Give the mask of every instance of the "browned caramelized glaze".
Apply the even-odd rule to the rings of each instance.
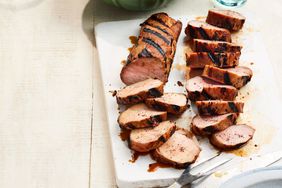
[[[155,163],[149,164],[149,168],[146,170],[149,172],[154,172],[159,168],[172,168],[173,166],[166,164],[157,162]]]

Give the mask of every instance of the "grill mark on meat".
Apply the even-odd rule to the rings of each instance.
[[[147,58],[153,57],[151,53],[145,48],[138,54],[138,58],[145,57],[149,57]]]
[[[148,120],[148,124],[152,125],[153,126],[157,125],[158,123],[162,121],[162,118],[160,116],[156,115],[157,116],[151,116]]]
[[[234,103],[235,102],[228,102],[228,104],[231,110],[234,112],[238,113],[239,111]]]
[[[232,30],[233,25],[232,24],[232,23],[227,20],[226,19],[223,23],[224,28],[229,29],[227,30]]]
[[[135,126],[131,124],[129,124],[126,126],[130,129],[135,129]],[[121,127],[122,129],[124,128],[122,127]]]
[[[152,107],[157,110],[162,111],[166,111],[166,108],[164,106],[156,104],[153,104]]]
[[[217,32],[215,32],[213,37],[215,41],[216,40],[220,40],[219,36]]]
[[[194,94],[195,96],[195,98],[197,98],[202,94],[198,91],[195,91],[193,94],[191,91],[191,95]],[[189,95],[190,95],[189,91],[188,94]]]
[[[207,99],[213,99],[212,95],[211,97],[203,88],[202,95],[203,97]],[[199,94],[201,93],[197,92],[198,95],[201,95]]]
[[[150,90],[149,88],[149,92],[150,96],[157,97],[161,96],[162,94],[160,91],[155,88],[151,88]]]
[[[224,55],[223,58],[223,65],[227,65],[227,55]],[[237,59],[237,58],[236,57],[236,59]]]
[[[172,105],[173,110],[177,112],[181,109],[180,108],[178,105]]]
[[[215,109],[214,109],[210,106],[209,105],[206,109],[208,113],[212,115],[216,114]]]
[[[228,72],[225,72],[224,75],[224,83],[231,85],[232,84],[230,80],[230,77]]]
[[[222,94],[226,93],[227,89],[225,88],[221,88],[220,91]]]
[[[163,32],[167,34],[168,34],[168,35],[173,37],[170,33],[163,29],[157,26],[154,28],[158,29]],[[153,25],[152,27],[154,27]]]
[[[196,37],[195,32],[195,31],[192,26],[188,25],[188,27],[189,33],[191,38],[195,38]]]
[[[251,77],[247,76],[242,76],[242,79],[245,86],[248,82],[249,82]]]
[[[228,119],[233,122],[234,116],[230,115],[226,117],[228,118],[226,119]],[[237,115],[238,117],[238,114]]]
[[[220,55],[217,56],[213,53],[208,53],[208,55],[211,60],[215,65],[220,66],[219,57]]]
[[[132,96],[128,96],[129,101],[132,102],[138,101],[142,100],[142,98],[138,96],[134,95]]]
[[[206,32],[202,27],[199,27],[199,32],[201,36],[205,39],[210,40],[210,38]]]
[[[159,141],[164,143],[165,141],[166,143],[166,140],[164,136],[162,135],[163,136],[159,137],[158,141],[159,139]]]
[[[168,39],[159,33],[150,29],[146,28],[144,28],[143,31],[149,33],[150,33],[158,37],[163,40],[166,44],[170,45],[171,43]]]
[[[126,65],[131,63],[132,62],[128,59],[126,62]]]
[[[216,50],[221,51],[226,51],[227,49],[227,45],[228,44],[224,43],[217,48],[216,49]]]
[[[151,18],[156,21],[163,25],[164,26],[169,28],[169,27],[163,20],[158,18],[156,15],[152,15]]]
[[[213,126],[209,126],[204,128],[203,127],[203,131],[207,133],[214,133],[218,131],[218,129],[217,129]]]
[[[170,33],[166,30],[149,22],[147,21],[142,24],[139,25],[141,26],[148,25],[157,29],[163,32],[172,37],[174,37],[170,34],[172,33]]]
[[[152,46],[158,50],[161,55],[165,58],[166,58],[165,52],[163,50],[159,45],[152,40],[148,38],[142,38],[142,41]]]

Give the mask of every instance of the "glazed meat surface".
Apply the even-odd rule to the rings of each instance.
[[[149,18],[143,23],[141,25],[140,33],[138,39],[138,43],[132,49],[127,59],[127,63],[122,69],[120,76],[122,81],[127,85],[128,85],[150,78],[157,78],[163,82],[167,82],[173,60],[176,49],[176,44],[180,33],[182,28],[182,23],[179,21],[177,21],[170,17],[165,13],[158,13],[153,15]]]
[[[202,21],[192,20],[194,21],[189,21],[187,26],[185,30],[185,34],[191,38],[194,39],[204,39],[209,40],[222,41],[231,42],[231,33],[226,29],[221,28],[214,26]]]

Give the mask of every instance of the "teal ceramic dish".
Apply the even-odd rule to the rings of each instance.
[[[113,5],[117,7],[123,8],[128,10],[137,11],[143,11],[156,9],[161,7],[168,3],[171,0],[103,0],[107,3]]]

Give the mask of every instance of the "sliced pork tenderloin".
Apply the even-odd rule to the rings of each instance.
[[[237,66],[239,64],[240,52],[234,52],[236,53],[231,52],[217,53],[218,52],[213,53],[209,52],[197,52],[189,53],[191,52],[187,53],[186,54],[186,58],[187,66],[189,66],[191,68],[204,68],[206,64],[207,65],[218,67],[226,68],[231,67]]]
[[[255,129],[247,125],[243,124],[239,125],[233,125],[229,127],[224,130],[214,134],[210,137],[210,143],[216,147],[217,148],[223,150],[229,150],[236,149],[242,146],[252,139],[255,132]]]
[[[119,124],[122,129],[134,129],[139,128],[152,127],[156,126],[161,122],[166,120],[167,118],[167,112],[163,111],[158,111],[148,108],[145,104],[141,103],[137,104],[130,107],[120,114],[118,121]]]
[[[244,86],[251,80],[253,73],[251,69],[247,67],[241,66],[236,67],[234,68],[230,68],[222,69],[217,67],[206,65],[202,74],[202,76],[213,80],[219,82],[223,84],[231,85],[239,89]]]
[[[128,85],[150,78],[156,78],[164,82],[167,82],[176,49],[176,43],[182,27],[182,23],[171,18],[165,13],[158,13],[153,15],[143,23],[142,22],[141,27],[140,34],[138,38],[138,43],[132,48],[128,57],[126,65],[122,69],[120,76],[122,81],[127,85]]]
[[[235,87],[227,85],[223,85],[219,83],[205,78],[200,76],[197,76],[186,81],[186,89],[188,93],[188,97],[191,101],[212,100],[218,99],[230,101],[234,100],[237,95],[238,91]]]
[[[221,28],[214,26],[202,21],[192,20],[193,21],[189,21],[187,26],[185,30],[185,34],[191,38],[194,39],[204,39],[209,40],[222,41],[231,42],[231,33],[226,29]]]
[[[161,97],[153,98],[147,98],[145,101],[146,105],[149,107],[157,110],[166,111],[169,113],[177,115],[182,114],[187,108],[187,99],[186,95],[179,93],[164,93]]]
[[[210,100],[208,101],[196,101],[196,105],[198,109],[199,114],[202,115],[209,115],[213,116],[214,115],[218,115],[230,113],[243,113],[244,102],[234,101],[230,101],[214,100]]]
[[[198,142],[196,138],[192,133],[188,131],[183,129],[178,129],[180,130],[176,130],[174,134],[162,145],[158,148],[152,153],[152,156],[156,161],[174,166],[176,168],[185,168],[190,164],[195,162],[201,150]]]
[[[162,95],[163,93],[163,91],[164,83],[157,79],[153,79],[149,78],[149,79],[142,81],[136,83],[125,87],[117,92],[116,96],[117,102],[117,103],[121,104],[128,105],[139,103],[145,100],[146,98],[151,97],[158,97]]]
[[[220,131],[224,130],[228,127],[235,124],[238,114],[236,113],[230,113],[228,114],[212,116],[205,116],[197,115],[194,117],[193,118],[191,124],[191,130],[192,130],[194,134],[202,136],[213,134]]]
[[[242,46],[232,43],[221,41],[215,41],[199,39],[194,39],[193,41],[193,45],[192,47],[193,51],[198,52],[208,52],[212,53],[216,52],[220,53],[221,52],[239,52],[241,53]]]
[[[173,134],[175,130],[176,126],[175,123],[168,121],[163,121],[165,122],[161,122],[158,126],[154,127],[139,129],[135,129],[131,131],[129,139],[129,147],[134,150],[140,152],[147,152],[157,148],[167,141]]]
[[[237,12],[229,10],[218,10],[212,9],[214,10],[209,10],[206,22],[212,25],[227,29],[231,31],[237,31],[241,29],[242,29],[246,19],[244,16]]]

